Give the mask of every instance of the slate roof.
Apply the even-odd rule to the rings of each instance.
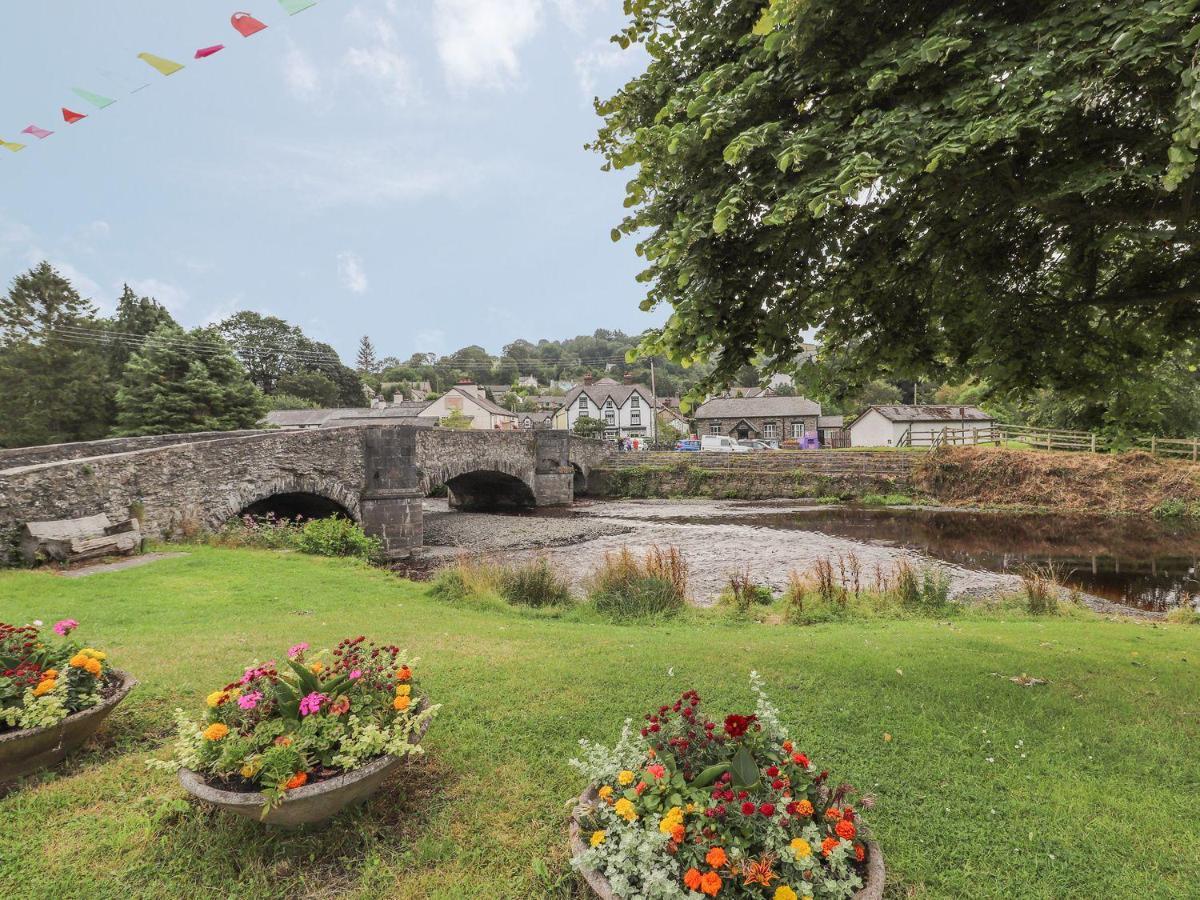
[[[850,424],[852,425],[873,409],[889,420],[895,422],[950,422],[966,420],[971,421],[995,421],[994,417],[975,406],[951,405],[888,405],[869,407],[857,416]]]
[[[489,400],[482,396],[477,396],[473,393],[456,387],[450,390],[456,392],[470,400],[492,414],[508,417],[515,417],[517,414]]]
[[[636,384],[629,385],[616,383],[610,379],[602,379],[590,386],[580,385],[570,391],[562,398],[563,407],[568,407],[574,403],[580,394],[586,394],[592,404],[602,408],[610,397],[618,408],[624,406],[632,394],[637,392],[649,403],[651,399],[651,391],[647,386]]]
[[[723,419],[777,417],[820,416],[821,408],[818,403],[803,397],[760,396],[751,398],[715,398],[707,401],[698,408],[694,415],[694,419]]]
[[[835,416],[831,415],[822,415],[818,417],[818,428],[840,428],[844,426],[844,416],[839,415]]]

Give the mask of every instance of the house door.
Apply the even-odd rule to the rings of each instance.
[[[743,424],[738,426],[736,430],[736,435],[739,440],[744,440],[750,438],[748,426]]]

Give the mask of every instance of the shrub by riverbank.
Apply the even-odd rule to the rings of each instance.
[[[578,792],[578,775],[568,766],[580,736],[613,734],[630,712],[691,686],[720,708],[752,704],[745,677],[754,668],[772,685],[784,720],[803,721],[807,753],[838,760],[838,773],[877,798],[869,822],[887,853],[890,893],[924,898],[1190,896],[1200,849],[1200,823],[1183,808],[1200,777],[1194,698],[1200,694],[1200,629],[1069,617],[979,616],[823,624],[807,628],[761,627],[694,609],[653,627],[546,617],[545,611],[510,607],[501,612],[440,603],[422,586],[347,560],[198,546],[185,557],[73,581],[48,572],[0,572],[0,605],[13,622],[72,615],[142,683],[90,748],[66,767],[0,800],[0,895],[17,898],[75,896],[84,884],[90,897],[226,895],[234,884],[239,897],[325,896],[568,898],[574,883],[565,838],[565,801]],[[193,705],[247,659],[266,659],[297,638],[325,647],[346,633],[383,632],[422,657],[425,686],[446,704],[422,762],[361,809],[317,832],[264,834],[256,823],[231,820],[189,803],[171,775],[145,771],[172,731],[172,707]]]

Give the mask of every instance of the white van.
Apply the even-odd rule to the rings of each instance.
[[[746,453],[751,452],[749,448],[741,445],[734,439],[728,436],[718,435],[702,435],[700,450],[711,452],[736,453]]]

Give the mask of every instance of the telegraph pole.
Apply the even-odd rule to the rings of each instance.
[[[655,365],[653,356],[650,361],[651,377],[652,403],[651,416],[652,414],[652,444],[657,444],[657,401],[656,384]]]

